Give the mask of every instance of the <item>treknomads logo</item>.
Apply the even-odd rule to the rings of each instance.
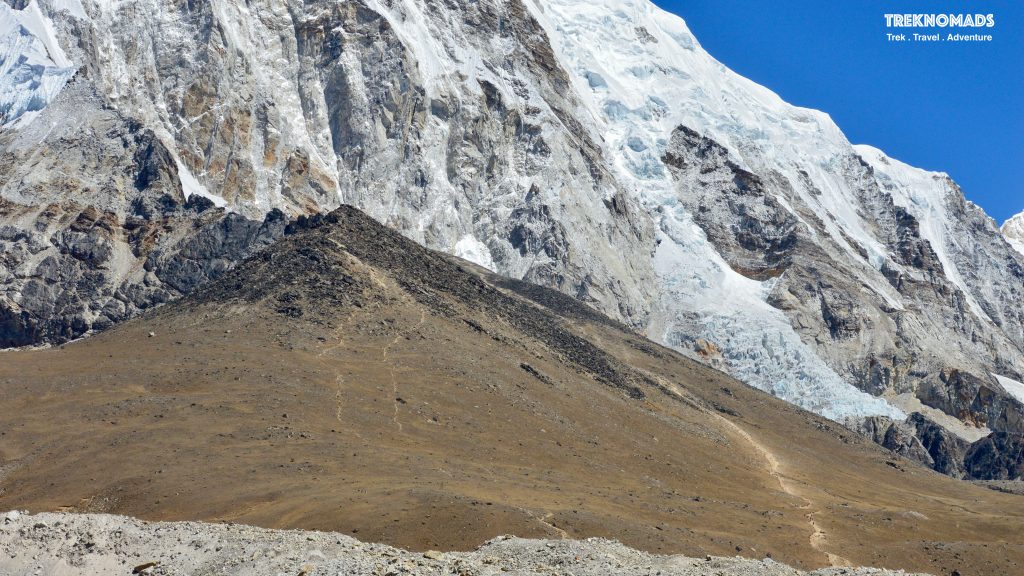
[[[887,28],[928,28],[932,29],[967,28],[995,28],[995,14],[984,14],[894,14],[888,13],[884,15]],[[934,30],[927,33],[887,33],[886,37],[889,42],[991,42],[994,37],[990,34],[967,34],[944,32]]]
[[[986,27],[991,28],[995,26],[995,14],[885,14],[886,23],[887,27],[943,28],[950,27]]]

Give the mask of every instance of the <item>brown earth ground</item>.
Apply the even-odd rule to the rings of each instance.
[[[552,538],[605,536],[654,553],[766,556],[803,568],[849,564],[968,575],[1024,574],[1024,498],[953,480],[895,457],[839,426],[769,396],[644,339],[559,294],[498,278],[409,243],[351,209],[341,209],[323,226],[295,234],[201,292],[102,334],[55,349],[0,353],[0,509],[108,512],[155,520],[231,521],[269,527],[335,530],[407,548],[470,549],[499,534]]]

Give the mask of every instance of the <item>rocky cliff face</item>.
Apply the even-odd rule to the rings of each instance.
[[[0,348],[64,342],[93,331],[105,329],[148,308],[173,300],[229,270],[234,264],[280,236],[286,223],[281,212],[273,212],[262,222],[213,210],[202,198],[179,204],[172,197],[162,196],[151,207],[136,203],[128,213],[100,212],[93,206],[83,206],[72,201],[41,206],[0,205],[0,216],[29,224],[24,229],[8,224],[0,228],[0,244],[3,248],[3,283],[0,304]]]
[[[664,159],[677,183],[678,198],[736,273],[770,284],[769,303],[786,313],[802,336],[841,376],[875,395],[915,393],[924,403],[977,425],[1020,431],[1022,411],[1018,399],[1001,393],[989,373],[1016,374],[1021,366],[1021,338],[1024,321],[1017,303],[1024,297],[1024,275],[1020,258],[1001,237],[993,222],[966,200],[948,177],[916,171],[865,147],[835,158],[834,171],[852,185],[847,200],[863,227],[856,235],[831,213],[820,218],[822,193],[804,173],[794,182],[775,170],[759,175],[740,167],[723,145],[684,126],[675,130]]]
[[[972,443],[958,436],[921,413],[914,413],[905,421],[896,421],[880,416],[866,418],[858,423],[857,428],[860,433],[893,452],[942,473],[956,478],[980,480],[1004,480],[1019,479],[1024,472],[1022,468],[1022,441],[1019,434],[995,432]]]
[[[653,239],[650,222],[609,172],[599,144],[579,123],[576,99],[542,29],[521,3],[480,3],[427,9],[414,3],[239,3],[229,0],[198,4],[151,1],[112,4],[87,0],[69,10],[67,2],[31,2],[46,18],[78,67],[74,80],[23,127],[0,134],[0,146],[6,155],[2,197],[30,210],[74,197],[81,205],[119,213],[144,194],[210,198],[218,206],[258,221],[275,207],[293,216],[333,208],[343,200],[357,205],[421,242],[467,256],[488,267],[556,287],[640,325],[647,316],[653,283],[650,261]]]
[[[912,169],[869,147],[853,147],[825,114],[788,105],[766,89],[734,74],[705,52],[683,22],[643,0],[446,2],[439,0],[274,1],[74,0],[5,1],[0,51],[41,63],[0,74],[0,197],[4,198],[3,345],[56,342],[99,328],[188,290],[276,237],[288,218],[351,203],[421,243],[462,256],[503,274],[557,288],[695,357],[706,357],[747,382],[832,418],[906,414],[877,396],[909,395],[973,425],[1019,433],[1023,406],[992,374],[1020,381],[1024,373],[1024,258],[946,176]],[[44,85],[50,87],[24,99],[23,85]]]
[[[167,149],[153,131],[115,111],[101,109],[70,124],[55,121],[51,131],[42,140],[34,129],[6,132],[0,137],[6,144],[0,155],[0,177],[6,191],[0,201],[0,244],[3,254],[0,269],[0,347],[64,342],[95,330],[104,329],[145,309],[172,300],[228,270],[234,263],[282,235],[287,218],[277,209],[256,220],[218,209],[206,197],[183,195],[180,176]],[[78,80],[63,93],[87,109],[91,90]]]

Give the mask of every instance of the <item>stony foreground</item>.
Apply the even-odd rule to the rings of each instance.
[[[740,558],[665,556],[649,555],[608,540],[531,540],[500,536],[472,552],[411,552],[379,544],[366,544],[339,533],[269,530],[234,524],[182,523],[149,523],[122,516],[8,512],[0,523],[0,575],[42,575],[54,576],[135,574],[166,575],[358,575],[396,575],[405,574],[479,576],[495,574],[636,575],[690,576],[705,575],[740,576],[782,576],[808,574],[768,559],[761,561]],[[816,575],[884,575],[905,573],[865,568],[831,568],[808,573]]]

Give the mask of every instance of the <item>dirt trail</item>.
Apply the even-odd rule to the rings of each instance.
[[[812,511],[815,507],[813,502],[801,493],[795,486],[792,481],[782,474],[779,460],[770,450],[751,436],[748,432],[738,425],[720,415],[716,415],[724,424],[747,442],[766,461],[769,474],[777,480],[783,492],[805,502],[800,508],[808,511],[805,516],[812,531],[809,540],[810,546],[827,557],[829,564],[834,567],[845,567],[852,566],[851,562],[845,558],[827,551],[823,548],[827,541],[826,533],[815,519],[815,516],[821,514],[822,510]]]
[[[354,309],[332,334],[331,342],[317,353],[317,358],[327,369],[331,369],[323,357],[345,345],[345,340],[342,336],[342,332],[348,327],[356,312]],[[381,361],[386,364],[391,350],[403,337],[419,329],[426,322],[426,311],[421,311],[420,319],[415,325],[407,329],[399,331],[394,338],[382,348]],[[403,426],[399,420],[399,399],[397,378],[394,365],[390,364],[388,368],[390,374],[393,409],[392,421],[397,427],[399,432],[403,431]],[[335,397],[336,410],[334,415],[339,422],[343,422],[341,417],[342,409],[341,403],[342,399],[344,378],[338,373],[335,377],[336,392]],[[329,240],[343,250],[344,246],[333,239]],[[382,287],[386,286],[379,278],[373,278]]]
[[[390,378],[392,386],[392,392],[393,412],[392,421],[397,427],[399,432],[403,432],[403,426],[399,420],[399,405],[401,402],[398,389],[398,384],[394,362],[387,365],[390,374]],[[412,327],[405,330],[399,331],[395,338],[382,349],[382,354],[381,361],[386,364],[390,350],[405,336],[417,330],[425,323],[426,317],[426,311],[421,311],[421,316],[418,322]]]
[[[348,315],[344,321],[340,322],[338,326],[333,332],[327,346],[323,347],[317,354],[316,358],[323,365],[324,369],[330,372],[334,370],[324,358],[327,355],[342,347],[347,341],[342,335],[344,330],[348,328],[357,310],[353,309]],[[335,418],[340,424],[344,424],[344,419],[342,418],[343,406],[342,402],[345,378],[340,374],[335,374],[335,393],[334,397],[335,409]]]
[[[554,514],[550,512],[545,513],[543,516],[538,516],[528,509],[520,507],[518,509],[531,519],[541,524],[558,534],[560,539],[565,540],[572,540],[572,536],[565,530],[551,523],[550,520]]]
[[[779,460],[773,452],[750,435],[746,430],[717,412],[703,407],[698,400],[658,375],[647,373],[656,380],[668,391],[716,419],[751,446],[765,462],[768,473],[776,480],[784,493],[802,501],[801,510],[807,510],[805,517],[810,528],[809,544],[811,548],[825,556],[831,567],[848,567],[854,565],[847,559],[824,549],[827,539],[825,532],[815,518],[824,510],[814,510],[815,504],[801,492],[790,479],[781,472],[782,468]]]

